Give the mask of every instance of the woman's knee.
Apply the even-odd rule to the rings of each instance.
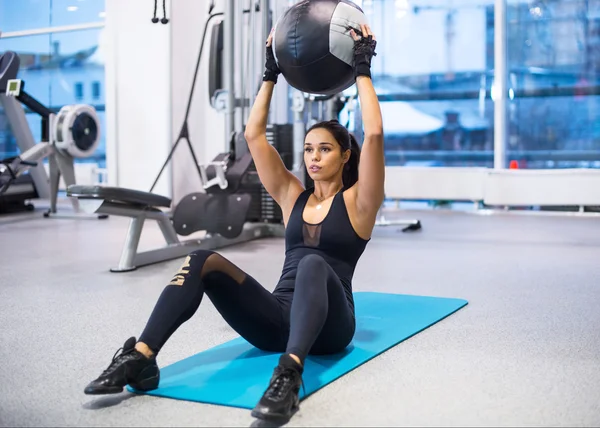
[[[298,271],[318,271],[327,269],[327,263],[323,257],[319,255],[315,254],[305,255],[299,262],[298,267]]]
[[[320,255],[307,255],[299,261],[295,285],[296,291],[300,288],[307,290],[318,291],[319,294],[327,289],[329,280],[328,271],[329,267],[326,261]],[[321,303],[326,304],[326,302]]]
[[[215,251],[200,249],[189,254],[186,260],[194,274],[198,274],[202,279],[206,279],[207,275],[214,273],[223,274],[235,280],[239,284],[243,284],[247,274],[233,263]]]
[[[189,258],[197,261],[201,263],[199,264],[204,264],[208,258],[218,253],[211,250],[200,249],[192,252],[188,254],[187,258]]]
[[[175,285],[182,286],[188,277],[200,277],[207,261],[215,252],[208,250],[197,250],[188,254],[176,273],[174,275],[169,285]]]

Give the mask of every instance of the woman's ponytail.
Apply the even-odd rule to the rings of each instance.
[[[343,182],[344,188],[348,189],[354,185],[358,180],[359,165],[360,153],[360,148],[356,139],[353,134],[349,133],[350,147],[351,153],[350,157],[348,161],[344,167],[343,178]]]

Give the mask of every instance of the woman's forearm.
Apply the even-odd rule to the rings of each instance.
[[[266,132],[266,128],[268,119],[269,109],[275,84],[270,81],[264,81],[261,86],[250,112],[246,126],[245,135],[247,140],[251,139],[257,136],[264,135]]]
[[[371,80],[369,77],[359,76],[356,81],[359,97],[365,136],[379,135],[383,135],[382,116],[378,98]]]

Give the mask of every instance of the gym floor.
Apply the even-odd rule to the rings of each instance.
[[[469,300],[469,306],[388,351],[307,398],[289,426],[600,426],[600,218],[517,215],[479,215],[453,211],[422,211],[388,212],[386,217],[421,218],[425,229],[415,233],[401,233],[394,227],[377,229],[359,265],[354,278],[355,290],[463,298]],[[105,369],[115,352],[129,336],[139,335],[162,289],[180,265],[181,260],[170,261],[123,274],[109,273],[108,268],[117,262],[128,225],[126,218],[111,217],[107,220],[43,219],[40,212],[0,217],[1,269],[0,274],[0,361],[0,425],[5,426],[250,426],[254,422],[247,410],[123,393],[115,396],[85,397],[83,387]],[[176,332],[158,358],[162,367],[236,337],[206,298],[197,314]],[[267,239],[219,251],[272,290],[279,276],[284,256],[282,239]],[[140,242],[144,249],[162,243],[157,226],[149,222]]]

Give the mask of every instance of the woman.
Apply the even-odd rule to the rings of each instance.
[[[342,352],[351,342],[355,329],[354,307],[351,282],[355,267],[370,238],[379,208],[384,199],[384,161],[382,120],[377,97],[371,81],[370,66],[376,43],[368,26],[362,26],[360,38],[353,30],[356,81],[362,109],[365,138],[361,154],[355,138],[336,121],[318,123],[308,130],[305,140],[304,161],[315,188],[305,190],[302,184],[284,165],[278,153],[267,141],[266,128],[269,105],[279,73],[271,47],[272,35],[267,39],[267,59],[263,82],[248,120],[245,135],[262,184],[282,209],[286,231],[286,256],[281,279],[272,293],[218,253],[202,250],[189,254],[183,265],[163,291],[139,339],[130,338],[102,375],[85,388],[85,394],[119,393],[127,383],[137,390],[151,390],[158,387],[159,375],[156,356],[172,334],[195,313],[205,293],[231,327],[251,344],[259,349],[282,354],[266,391],[252,413],[253,417],[285,424],[299,407],[298,395],[302,380],[303,365],[307,354],[330,354]]]

